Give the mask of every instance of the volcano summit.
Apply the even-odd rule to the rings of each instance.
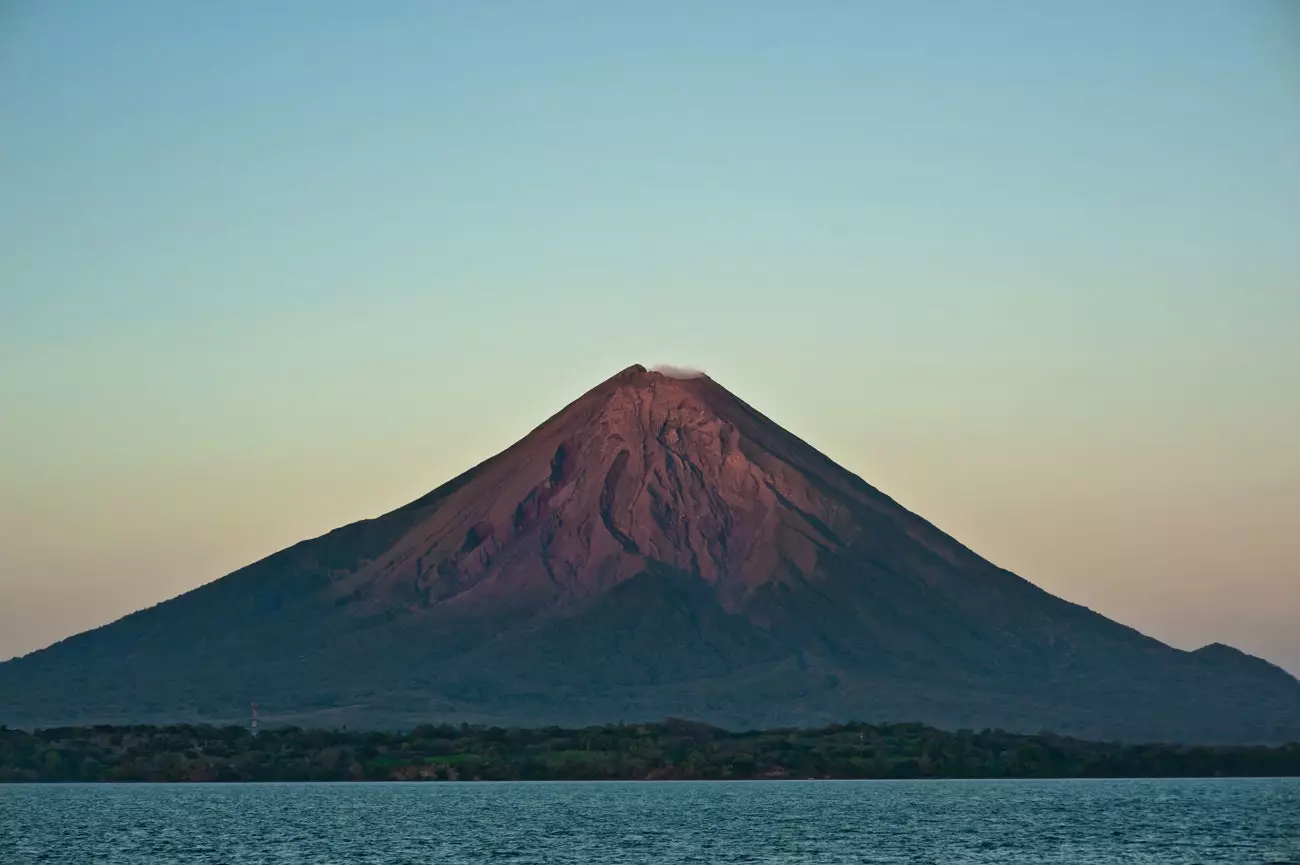
[[[507,450],[398,510],[303,542],[181,596],[0,666],[0,723],[20,725],[242,718],[250,701],[260,702],[268,719],[311,725],[402,726],[434,719],[524,725],[686,717],[737,727],[816,724],[846,720],[928,722],[939,726],[1057,732],[1104,739],[1230,742],[1300,740],[1300,682],[1265,661],[1217,644],[1192,652],[1180,651],[1057,597],[988,562],[768,419],[706,376],[632,366],[588,392]]]

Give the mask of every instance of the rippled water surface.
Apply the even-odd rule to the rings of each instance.
[[[0,863],[36,863],[561,863],[1071,863],[1300,863],[1300,779],[1232,780],[616,783],[103,785],[0,785]]]

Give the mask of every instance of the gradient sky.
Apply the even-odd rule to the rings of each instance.
[[[1186,649],[1220,640],[1300,670],[1300,13],[1290,0],[678,3],[542,2],[0,2],[0,658],[28,651],[196,586],[298,540],[399,506],[509,444],[588,387],[632,362],[692,364],[988,558],[1059,594]]]

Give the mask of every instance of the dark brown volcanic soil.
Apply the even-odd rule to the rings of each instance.
[[[1184,653],[1051,595],[988,562],[793,436],[705,376],[669,377],[634,365],[593,389],[506,451],[398,511],[296,545],[193,592],[0,667],[0,723],[19,724],[196,718],[235,719],[256,699],[269,717],[305,724],[403,725],[431,719],[533,724],[688,717],[735,726],[822,723],[837,720],[919,720],[950,727],[1044,729],[1105,738],[1217,741],[1271,741],[1300,738],[1300,683],[1272,665],[1222,646]]]

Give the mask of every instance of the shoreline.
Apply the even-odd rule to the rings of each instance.
[[[0,783],[172,783],[579,782],[957,780],[1063,780],[1086,779],[1300,777],[1300,742],[1277,746],[1096,743],[1048,733],[1025,735],[994,730],[949,732],[919,724],[843,724],[820,728],[733,732],[693,722],[670,720],[659,723],[579,728],[499,728],[425,724],[405,732],[223,727],[205,725],[64,727],[29,732],[0,727]]]
[[[421,780],[270,780],[194,781],[143,780],[65,781],[42,780],[34,781],[0,781],[0,788],[95,786],[139,787],[144,786],[196,787],[263,786],[385,786],[548,785],[552,784],[587,785],[645,784],[652,785],[748,784],[753,785],[779,784],[840,783],[854,784],[1013,783],[1105,782],[1236,781],[1263,781],[1300,780],[1300,773],[1284,775],[1202,776],[1127,776],[975,777],[877,778],[805,778],[617,779],[526,779],[504,780],[464,779],[455,781]]]

